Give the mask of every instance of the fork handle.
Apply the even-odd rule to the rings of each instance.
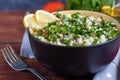
[[[27,70],[31,72],[37,76],[40,80],[48,80],[34,69],[32,68],[27,68]]]

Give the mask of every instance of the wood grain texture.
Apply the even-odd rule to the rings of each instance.
[[[23,11],[16,11],[14,12],[0,12],[0,49],[6,46],[7,45],[11,45],[15,51],[17,55],[18,53],[18,56],[20,52],[20,48],[23,35],[25,29],[24,29],[22,21],[25,14],[25,12]],[[31,73],[27,71],[23,71],[19,72],[14,70],[8,65],[3,57],[2,53],[1,52],[0,50],[0,80],[39,80],[36,76]],[[43,66],[35,59],[30,59],[22,57],[21,57],[23,61],[25,61],[26,64],[31,67],[35,69],[47,78],[47,80],[92,80],[89,78],[82,79],[80,78],[69,78],[64,76],[64,77],[60,75],[56,74],[58,73],[52,72],[52,71],[47,69]]]
[[[24,12],[0,12],[0,43],[3,42],[7,42],[7,41],[11,42],[12,40],[12,42],[21,40],[22,38],[22,36],[24,31],[23,22],[22,24],[23,15],[26,13]]]
[[[25,11],[15,11],[13,12],[0,12],[0,49],[6,46],[6,45],[10,45],[14,48],[15,52],[19,54],[20,52],[20,48],[23,35],[25,29],[24,29],[22,21],[25,14]],[[1,52],[0,50],[0,80],[39,80],[38,78],[31,73],[27,71],[20,71],[22,72],[15,71],[8,65],[3,57],[2,53]],[[28,65],[29,66],[34,68],[43,75],[49,80],[64,80],[66,79],[49,70],[44,67],[35,59],[29,59],[21,57]]]

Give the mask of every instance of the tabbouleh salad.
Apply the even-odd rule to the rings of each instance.
[[[36,38],[40,39],[42,41],[57,45],[66,46],[85,46],[98,44],[103,43],[114,38],[119,35],[119,33],[118,29],[117,29],[115,24],[105,20],[101,17],[102,18],[95,18],[92,16],[83,16],[79,13],[75,13],[71,15],[63,15],[59,13],[55,13],[57,14],[53,14],[58,18],[60,19],[49,23],[47,23],[49,24],[42,29],[39,29],[35,30],[33,34],[35,37]]]

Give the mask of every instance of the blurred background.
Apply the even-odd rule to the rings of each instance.
[[[83,4],[87,3],[89,5],[88,3],[91,2],[92,2],[95,7],[97,4],[97,7],[100,3],[100,1],[104,1],[103,2],[105,1],[106,4],[109,4],[111,2],[117,1],[116,2],[120,1],[120,0],[2,0],[0,2],[0,10],[6,11],[13,10],[11,11],[18,10],[34,10],[32,9],[36,10],[34,9],[40,9],[46,4],[50,2],[62,2],[65,6],[67,3],[67,8],[69,9],[83,9],[78,6],[80,6],[80,2],[84,3]],[[56,5],[55,3],[54,5]],[[86,6],[85,4],[84,6]],[[75,4],[77,5],[74,5]],[[69,5],[69,8],[68,7]]]
[[[1,0],[0,3],[0,11],[10,11],[25,10],[23,11],[35,10],[33,11],[40,9],[47,10],[45,11],[51,12],[59,10],[88,10],[102,12],[111,16],[120,16],[120,0]],[[118,4],[117,6],[115,5]]]
[[[62,2],[64,5],[66,2],[66,0],[0,0],[0,10],[4,11],[8,11],[13,10],[11,11],[20,10],[33,10],[34,8],[34,10],[42,8],[42,6],[43,6],[47,3],[53,1],[51,2],[57,1]]]

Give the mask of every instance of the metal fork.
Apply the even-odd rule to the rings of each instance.
[[[46,78],[44,77],[35,70],[36,69],[30,68],[26,65],[28,64],[26,64],[20,59],[21,58],[17,56],[11,46],[6,46],[5,48],[1,49],[1,51],[4,57],[7,62],[14,70],[21,71],[26,70],[31,72],[37,76],[40,80],[46,80]]]

